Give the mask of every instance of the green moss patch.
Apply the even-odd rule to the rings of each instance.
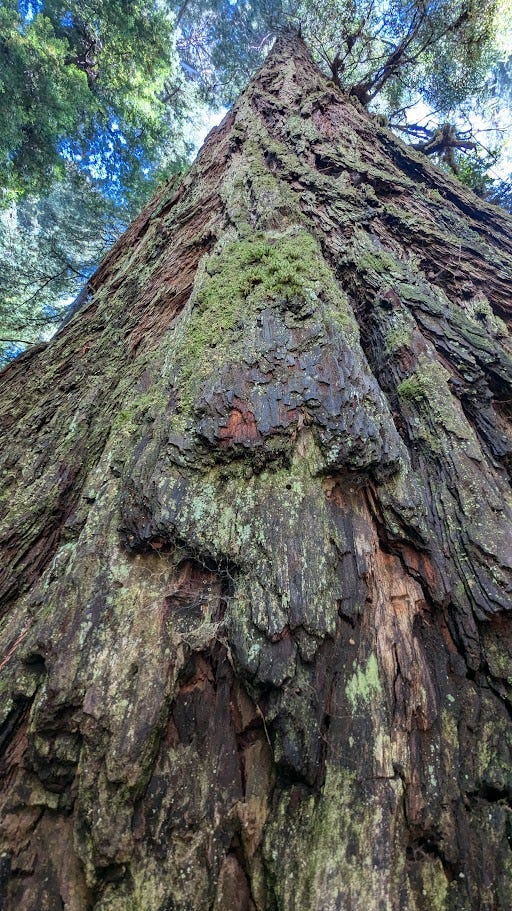
[[[452,394],[448,385],[449,374],[438,361],[422,361],[412,375],[402,381],[397,390],[402,402],[410,404],[419,416],[418,433],[438,452],[442,447],[441,441],[431,436],[434,429],[437,433],[441,430],[467,443],[472,440],[471,430],[465,419],[457,400]]]
[[[179,331],[175,361],[178,367],[177,385],[183,411],[189,411],[194,397],[194,389],[228,360],[237,360],[246,346],[248,331],[255,322],[258,312],[269,306],[277,306],[287,310],[294,301],[293,311],[302,300],[309,308],[316,303],[328,308],[328,315],[340,324],[344,331],[358,337],[357,325],[350,309],[321,254],[317,241],[305,230],[289,230],[286,234],[262,233],[227,244],[220,252],[209,259],[199,285]]]

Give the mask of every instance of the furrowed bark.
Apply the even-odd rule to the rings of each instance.
[[[384,129],[321,76],[298,37],[281,41],[178,185],[163,189],[110,253],[90,283],[91,297],[53,340],[20,357],[2,373],[2,575],[0,894],[5,909],[88,911],[327,911],[508,911],[512,905],[511,825],[511,443],[512,359],[508,330],[512,260],[510,218],[474,196]]]

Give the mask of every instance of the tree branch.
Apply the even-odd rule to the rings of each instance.
[[[18,338],[8,338],[0,337],[0,343],[27,344],[34,344],[34,340],[32,338],[31,340]]]

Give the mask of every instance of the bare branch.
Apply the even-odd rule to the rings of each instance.
[[[0,337],[0,343],[25,344],[34,344],[34,340],[32,338],[31,340],[19,338],[14,338]]]

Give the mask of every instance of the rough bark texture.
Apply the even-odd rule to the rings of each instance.
[[[319,72],[297,38],[279,44],[179,185],[166,188],[121,239],[92,280],[93,295],[55,339],[18,359],[3,374],[2,638],[0,903],[8,911],[400,911],[509,911],[512,906],[510,536],[512,358],[507,327],[512,251],[508,216],[478,200],[343,97]]]

